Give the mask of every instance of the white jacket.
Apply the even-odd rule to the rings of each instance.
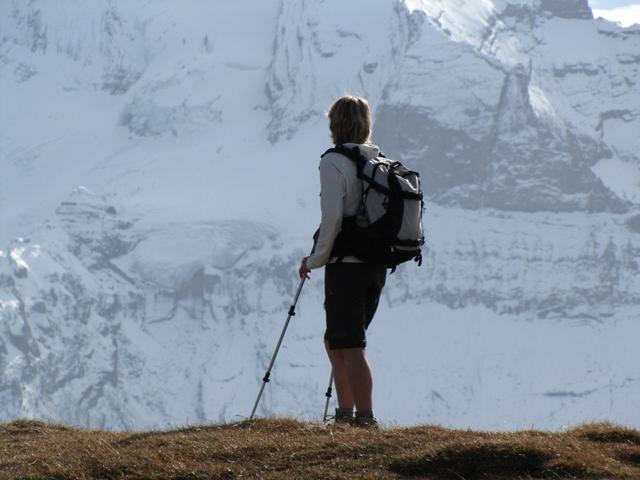
[[[308,259],[306,264],[309,269],[314,269],[336,261],[335,257],[329,257],[336,237],[340,231],[343,217],[355,215],[360,207],[362,192],[362,185],[361,180],[357,178],[357,169],[353,161],[340,154],[333,152],[322,157],[319,165],[321,189],[321,221],[319,229],[319,235],[314,252]],[[357,144],[361,153],[367,159],[378,157],[380,150],[376,145],[370,144]],[[362,263],[355,257],[347,256],[341,261],[351,263]],[[348,143],[344,145],[350,148],[357,145]]]

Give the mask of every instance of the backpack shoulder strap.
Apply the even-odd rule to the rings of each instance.
[[[358,178],[363,178],[363,168],[367,160],[361,153],[358,147],[356,146],[350,148],[340,144],[334,147],[327,150],[321,155],[321,158],[330,153],[337,153],[342,155],[346,157],[355,163],[357,170],[357,174]]]

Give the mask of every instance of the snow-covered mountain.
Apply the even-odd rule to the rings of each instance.
[[[319,219],[317,160],[330,141],[324,113],[334,99],[347,92],[367,96],[375,112],[374,140],[389,154],[421,171],[428,199],[425,220],[429,245],[422,268],[407,264],[389,276],[379,311],[370,332],[370,355],[374,369],[376,413],[389,424],[429,423],[484,429],[555,428],[600,418],[640,427],[640,215],[640,29],[593,19],[586,0],[499,0],[271,1],[105,2],[0,0],[0,420],[29,416],[85,426],[134,429],[237,419],[248,415],[298,283],[296,269]],[[323,350],[322,271],[314,271],[304,290],[259,412],[318,419],[330,371]]]

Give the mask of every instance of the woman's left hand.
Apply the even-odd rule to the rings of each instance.
[[[312,271],[306,266],[307,259],[310,257],[305,257],[301,262],[299,270],[299,275],[301,279],[303,278],[310,279],[309,273]]]

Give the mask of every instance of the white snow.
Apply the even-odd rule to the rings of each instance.
[[[457,41],[473,44],[477,43],[483,32],[487,28],[495,13],[495,2],[491,0],[481,0],[470,2],[463,0],[404,0],[410,11],[419,10],[423,11],[427,14],[431,21],[435,22],[444,29]]]
[[[197,271],[206,268],[225,270],[231,269],[240,259],[251,251],[260,249],[263,245],[263,237],[270,234],[270,227],[257,225],[253,222],[240,222],[231,220],[200,224],[186,223],[176,223],[159,226],[155,229],[144,233],[144,238],[130,255],[118,259],[117,264],[129,271],[139,273],[142,280],[157,284],[164,288],[181,288]]]
[[[10,250],[9,257],[13,262],[17,268],[27,271],[29,270],[29,266],[23,258],[23,254],[25,253],[26,247],[17,247]]]
[[[619,157],[614,157],[601,160],[591,168],[601,179],[605,184],[620,196],[636,203],[640,201],[640,166],[634,163],[620,159]]]
[[[595,18],[604,18],[610,21],[618,23],[623,27],[629,27],[635,24],[640,24],[640,5],[627,5],[609,9],[593,9],[593,13]]]
[[[590,420],[612,420],[624,424],[637,425],[636,411],[640,408],[640,379],[629,367],[628,360],[633,354],[640,330],[634,314],[622,316],[612,325],[584,325],[579,322],[529,321],[510,315],[497,315],[483,308],[449,309],[440,305],[422,304],[419,315],[412,306],[406,304],[382,309],[370,335],[370,355],[376,377],[375,397],[380,405],[380,418],[392,419],[400,425],[412,425],[417,412],[421,422],[440,424],[445,417],[445,425],[455,428],[474,428],[496,430],[526,429],[543,424],[553,424],[562,428]],[[608,359],[602,363],[600,355]]]

